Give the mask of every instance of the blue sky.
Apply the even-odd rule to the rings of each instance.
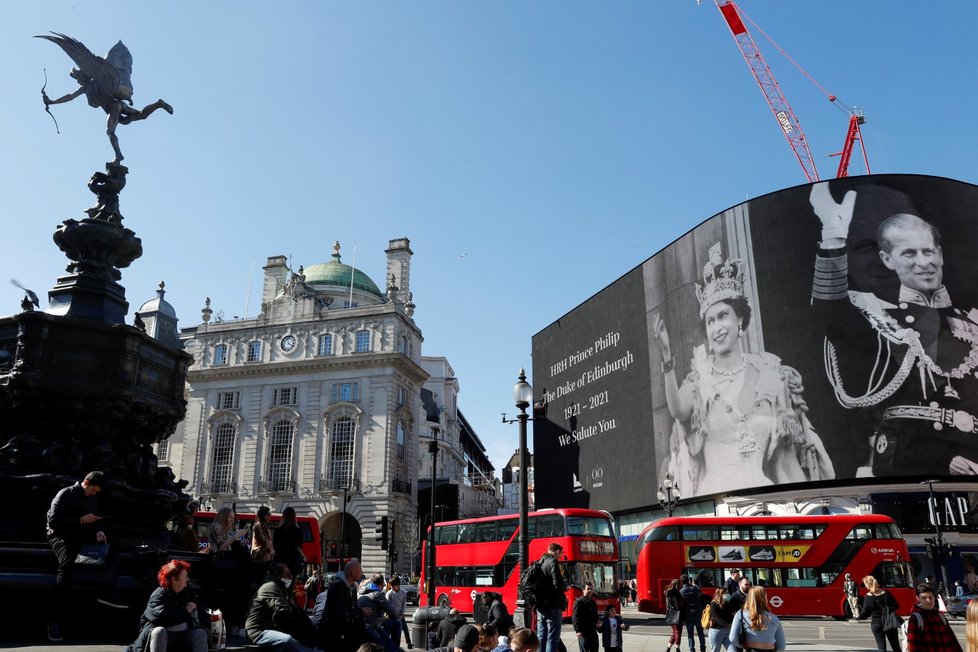
[[[0,193],[6,237],[0,285],[0,314],[17,313],[22,293],[6,280],[14,277],[44,297],[68,261],[50,239],[61,220],[81,217],[94,200],[84,184],[111,157],[102,114],[80,100],[54,108],[62,134],[43,111],[39,93],[46,67],[50,97],[73,91],[69,58],[53,44],[30,37],[53,30],[73,36],[101,56],[120,38],[133,52],[136,105],[165,98],[176,111],[118,129],[130,174],[121,202],[127,225],[143,239],[144,255],[122,274],[132,309],[151,297],[161,278],[184,327],[197,324],[205,296],[228,317],[258,312],[262,266],[269,255],[289,254],[296,265],[327,261],[337,239],[349,264],[356,243],[356,265],[382,285],[388,239],[407,235],[414,251],[412,287],[426,355],[447,355],[461,381],[460,404],[499,467],[517,446],[517,427],[500,424],[500,412],[514,413],[511,389],[521,366],[531,367],[531,336],[703,220],[743,200],[806,181],[712,1],[522,2],[60,2],[6,3],[0,30]],[[743,0],[742,9],[835,95],[866,110],[865,141],[875,173],[924,173],[975,182],[976,42],[978,3],[802,2]],[[758,33],[754,33],[805,130],[824,178],[833,175],[847,119]]]

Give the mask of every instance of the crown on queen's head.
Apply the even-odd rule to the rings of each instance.
[[[703,318],[708,308],[720,301],[735,299],[744,297],[744,270],[742,261],[738,259],[728,259],[723,262],[718,246],[710,249],[710,260],[703,269],[703,284],[695,283],[696,296],[700,306],[700,317]]]

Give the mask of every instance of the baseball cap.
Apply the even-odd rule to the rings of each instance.
[[[465,624],[458,629],[453,643],[454,647],[460,648],[467,652],[471,652],[477,645],[479,641],[479,633],[475,626],[469,624]]]

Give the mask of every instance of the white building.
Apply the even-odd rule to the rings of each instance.
[[[160,451],[161,462],[171,464],[177,477],[189,481],[188,493],[199,495],[211,510],[232,502],[238,511],[253,512],[264,503],[277,513],[290,504],[300,514],[318,517],[329,568],[336,568],[343,559],[360,558],[366,571],[390,570],[392,561],[375,538],[375,525],[382,516],[393,522],[394,550],[404,550],[405,532],[417,531],[417,492],[421,390],[427,376],[421,357],[422,334],[413,317],[415,308],[410,290],[411,245],[406,237],[389,241],[385,292],[364,273],[341,262],[339,242],[334,247],[332,261],[289,270],[285,256],[269,257],[265,266],[261,312],[256,318],[212,322],[209,301],[202,312],[203,324],[181,332],[186,348],[195,360],[188,373],[187,416]],[[397,554],[396,570],[408,570],[410,554]]]

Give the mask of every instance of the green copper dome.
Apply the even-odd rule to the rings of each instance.
[[[314,264],[304,268],[305,282],[313,286],[330,286],[349,289],[351,285],[351,277],[353,288],[373,294],[379,298],[384,297],[374,282],[363,272],[341,262],[339,250],[339,243],[334,244],[333,262]]]

